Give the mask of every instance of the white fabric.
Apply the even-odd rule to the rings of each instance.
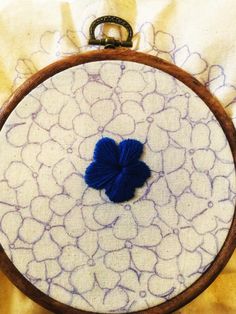
[[[206,105],[187,87],[163,72],[133,62],[105,61],[81,65],[58,74],[39,86],[23,99],[8,119],[0,134],[0,190],[1,243],[15,265],[25,277],[45,293],[60,301],[80,309],[97,312],[123,312],[147,309],[175,296],[191,285],[209,266],[223,245],[232,221],[235,202],[235,173],[232,155],[223,131]],[[119,142],[126,138],[134,138],[145,144],[142,158],[153,172],[143,188],[137,189],[135,198],[120,204],[111,203],[102,192],[87,187],[83,177],[86,168],[92,160],[95,143],[105,135]]]

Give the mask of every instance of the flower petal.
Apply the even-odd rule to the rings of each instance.
[[[112,133],[118,134],[121,136],[129,135],[130,134],[134,131],[135,127],[134,121],[129,115],[125,114],[119,114],[106,126],[106,130]]]
[[[28,265],[29,263],[30,262],[35,259],[35,257],[32,252],[32,250],[28,249],[20,248],[22,249],[11,249],[11,255],[12,261],[17,267],[18,271],[23,274],[26,274]],[[24,258],[21,257],[24,256]]]
[[[131,251],[132,258],[133,262],[139,271],[154,271],[154,267],[157,261],[157,257],[155,253],[151,250],[144,248],[134,246]]]
[[[166,105],[166,108],[170,108],[171,107],[176,109],[181,113],[181,117],[184,118],[186,117],[188,108],[188,98],[183,95],[178,95],[176,96],[175,96],[168,101]]]
[[[105,204],[98,206],[94,213],[94,217],[96,221],[100,224],[105,226],[110,225],[115,222],[117,218],[121,215],[122,211],[121,207],[118,205],[119,206],[114,206],[114,204],[110,203],[105,203]]]
[[[206,210],[207,206],[207,201],[203,199],[197,197],[190,193],[183,193],[178,199],[176,208],[177,212],[188,220],[192,220],[192,219],[200,214]]]
[[[49,113],[45,110],[42,108],[40,112],[39,111],[34,119],[34,121],[33,126],[35,123],[38,127],[39,128],[33,127],[31,130],[30,138],[36,142],[40,142],[45,141],[45,139],[48,135],[48,133],[44,131],[49,131],[49,130],[54,124],[58,123],[58,113],[54,114]],[[34,133],[36,130],[40,132],[38,134],[34,134]],[[59,111],[62,110],[60,106]],[[52,106],[54,105],[50,104],[51,107],[54,107]]]
[[[96,161],[104,164],[117,165],[118,161],[118,148],[114,140],[110,138],[101,138],[97,143],[95,147],[94,154],[94,161]]]
[[[74,91],[78,90],[79,89],[83,86],[88,82],[88,74],[85,69],[83,69],[79,67],[77,67],[74,75],[73,90]]]
[[[71,271],[77,267],[80,267],[86,264],[88,259],[87,255],[75,246],[71,245],[66,245],[62,250],[62,252],[59,258],[59,263],[64,270],[67,271]]]
[[[152,171],[158,172],[162,171],[163,167],[163,160],[162,155],[159,151],[159,153],[151,151],[149,147],[147,145],[145,148],[142,156],[142,160],[147,164]]]
[[[54,141],[58,142],[61,146],[65,148],[65,149],[69,147],[75,142],[76,138],[74,131],[70,130],[66,130],[57,124],[50,128],[50,133],[49,131],[50,136]]]
[[[60,247],[53,241],[52,240],[49,234],[50,233],[45,232],[42,237],[38,242],[36,242],[33,248],[33,253],[37,261],[42,261],[48,259],[54,259],[58,257],[61,253]]]
[[[112,270],[106,267],[103,262],[99,262],[101,263],[96,263],[95,268],[95,273],[97,281],[99,285],[102,289],[114,289],[120,280],[120,275]]]
[[[207,69],[207,62],[203,59],[199,53],[195,52],[191,53],[189,51],[189,55],[188,57],[184,62],[181,67],[185,70],[189,72],[193,75],[195,75],[199,74],[203,72]]]
[[[132,134],[132,138],[137,139],[139,139],[140,142],[145,143],[147,139],[147,135],[149,127],[149,123],[146,121],[142,122],[139,122],[135,124],[135,129]]]
[[[175,209],[176,207],[176,201],[174,197],[172,196],[169,203],[165,205],[162,207],[158,207],[158,215],[164,223],[173,228],[175,228],[178,223],[179,219],[178,214]]]
[[[105,297],[103,302],[108,312],[112,312],[119,311],[119,309],[122,309],[128,304],[129,300],[128,294],[127,294],[125,290],[120,288],[121,287],[117,287],[114,289],[107,292],[109,293],[105,294]]]
[[[214,167],[215,157],[215,155],[213,151],[209,149],[199,149],[195,151],[192,158],[194,166],[198,171],[203,172],[208,171]]]
[[[164,97],[156,93],[149,93],[143,98],[142,102],[143,108],[145,112],[147,115],[151,115],[158,112],[163,109],[165,101]]]
[[[144,200],[137,202],[132,205],[132,212],[134,216],[135,219],[140,226],[149,226],[152,222],[155,217],[156,217],[157,213],[157,212],[155,209],[153,201],[149,200]]]
[[[122,275],[120,283],[121,286],[128,290],[136,291],[140,284],[138,275],[136,271],[129,269],[122,273]]]
[[[99,126],[97,122],[93,119],[92,120],[91,116],[85,113],[82,113],[78,115],[73,119],[73,125],[75,133],[82,137],[86,138],[87,137],[95,134],[98,132],[98,128]]]
[[[98,234],[98,242],[101,249],[109,252],[112,251],[114,251],[122,249],[124,246],[124,240],[117,239],[113,234],[112,229],[113,228],[108,228],[101,230]]]
[[[128,249],[124,249],[126,248],[106,254],[104,261],[106,266],[111,269],[115,271],[122,272],[126,270],[130,267],[130,255]]]
[[[191,140],[192,142],[193,148],[197,149],[202,148],[206,148],[209,146],[210,142],[210,130],[207,125],[202,123],[198,123],[193,127],[192,132]]]
[[[99,125],[99,126],[103,126],[109,122],[112,118],[115,110],[115,106],[112,100],[110,99],[102,99],[104,100],[100,100],[93,104],[93,105],[91,108],[91,114],[93,118]]]
[[[155,152],[158,152],[164,150],[168,147],[169,141],[169,139],[166,131],[163,130],[153,123],[152,123],[148,132],[148,145],[151,150]]]
[[[97,134],[90,137],[85,138],[79,145],[78,149],[79,155],[82,159],[87,160],[92,160],[93,156],[93,150],[98,140],[102,138],[101,137],[100,134]]]
[[[52,169],[52,177],[56,180],[57,184],[62,186],[64,182],[64,180],[77,170],[78,172],[78,168],[76,169],[75,165],[69,160],[68,160],[65,158],[63,158],[54,165]]]
[[[65,228],[67,233],[72,237],[78,237],[82,235],[85,231],[85,228],[83,218],[81,211],[82,210],[78,207],[74,207],[66,216],[64,222]]]
[[[10,211],[12,212],[8,212],[2,217],[1,224],[1,229],[8,238],[8,241],[12,243],[17,239],[18,233],[19,230],[22,225],[22,218],[19,212]]]
[[[73,121],[74,117],[80,114],[80,109],[78,105],[75,100],[72,99],[74,98],[71,98],[69,103],[62,108],[59,115],[58,122],[61,127],[68,130],[73,128]]]
[[[198,233],[203,234],[210,232],[216,229],[217,225],[216,219],[215,217],[209,209],[203,213],[197,216],[193,219],[193,226]]]
[[[216,200],[224,200],[229,199],[229,180],[224,177],[219,176],[215,178],[213,182],[213,191],[212,195],[215,201]]]
[[[54,299],[60,300],[63,304],[70,304],[73,296],[70,292],[63,287],[59,285],[53,284],[51,284],[50,287],[49,292],[49,296]]]
[[[37,180],[39,188],[40,191],[42,195],[51,197],[55,195],[55,194],[59,194],[62,193],[62,189],[57,183],[55,179],[52,175],[52,171],[51,168],[43,165],[40,169],[38,175]],[[47,187],[50,186],[50,189]]]
[[[165,173],[169,173],[178,169],[184,164],[185,160],[185,150],[181,148],[177,148],[173,146],[169,146],[164,152],[163,150],[163,166]],[[173,157],[174,155],[174,159]]]
[[[19,230],[19,235],[20,239],[28,243],[33,243],[39,240],[42,235],[44,231],[44,226],[43,224],[38,222],[34,219],[30,218],[25,218]]]
[[[189,116],[192,121],[194,121],[198,122],[207,118],[209,113],[209,109],[202,101],[198,96],[191,96],[189,99]]]
[[[137,92],[142,91],[145,87],[146,83],[141,73],[137,71],[127,70],[129,71],[125,71],[123,75],[122,75],[118,85],[122,88],[123,91],[132,92]]]
[[[170,198],[170,192],[167,185],[165,178],[161,177],[151,185],[150,190],[148,194],[148,198],[155,200],[156,203],[161,206],[166,204],[169,202]]]
[[[234,213],[234,204],[228,200],[224,200],[226,201],[221,201],[216,204],[215,209],[215,213],[214,213],[216,217],[217,217],[222,221],[226,223],[228,223],[232,220]]]
[[[86,100],[91,104],[92,104],[101,99],[109,99],[111,96],[112,92],[112,88],[105,85],[101,83],[94,81],[89,81],[83,88],[83,93]]]
[[[5,171],[5,178],[7,181],[8,185],[12,188],[17,188],[23,185],[24,183],[32,178],[32,173],[30,169],[23,163],[19,161],[12,161],[9,165]]]
[[[119,64],[117,64],[109,62],[110,63],[103,63],[100,70],[100,76],[104,83],[112,87],[116,87],[117,85],[117,83],[121,75],[121,68]]]
[[[180,169],[167,175],[166,176],[167,183],[170,190],[175,196],[178,196],[182,194],[186,188],[190,185],[191,181],[190,180],[190,176],[187,170],[183,169]]]
[[[227,140],[225,135],[220,125],[219,126],[219,122],[211,120],[208,124],[208,126],[210,130],[210,148],[214,151],[221,151],[227,144]]]
[[[187,277],[197,272],[201,266],[202,258],[201,259],[201,254],[198,252],[192,252],[184,251],[179,257],[179,269],[181,274],[185,277]]]
[[[45,280],[46,278],[46,270],[45,263],[43,262],[38,262],[33,260],[33,261],[30,262],[27,267],[27,275],[31,277],[29,278]]]
[[[143,144],[140,142],[136,140],[130,139],[126,139],[128,140],[123,140],[119,145],[119,154],[120,158],[119,159],[119,163],[124,167],[128,166],[128,165],[133,163],[137,161],[140,157],[142,153],[143,149]]]
[[[177,256],[181,253],[181,246],[178,237],[174,234],[170,234],[166,236],[165,236],[157,247],[156,250],[157,253],[160,258],[165,259],[171,259]]]
[[[102,204],[104,201],[101,196],[101,193],[96,190],[92,188],[87,188],[84,193],[82,199],[82,204],[86,206],[90,206]]]
[[[112,202],[118,203],[130,200],[134,195],[135,189],[134,183],[130,182],[131,178],[131,177],[127,175],[123,175],[122,171],[121,173],[118,174],[115,179],[110,185],[106,187],[106,194]]]
[[[139,232],[137,236],[134,240],[132,240],[133,243],[139,246],[146,247],[150,247],[155,246],[159,244],[162,238],[161,231],[159,227],[154,225],[152,225],[147,228],[140,227],[139,230]]]
[[[22,160],[32,171],[37,172],[39,169],[41,164],[40,163],[37,159],[37,155],[39,154],[41,149],[40,144],[36,143],[30,143],[23,147],[21,154],[22,158]],[[17,179],[15,176],[15,180]]]
[[[180,129],[175,132],[173,132],[169,133],[169,135],[173,140],[175,142],[182,147],[189,149],[189,148],[191,145],[190,139],[190,135],[192,131],[192,127],[190,123],[186,120],[185,119],[181,119],[181,125]]]
[[[204,173],[193,172],[191,176],[191,189],[194,194],[198,197],[205,198],[210,198],[211,196],[211,189],[212,189],[210,180],[208,176]]]
[[[151,276],[149,281],[148,284],[149,289],[150,293],[156,296],[166,296],[170,294],[174,291],[175,287],[175,281],[172,279],[162,278],[156,275],[152,275],[154,276]]]
[[[76,241],[76,239],[71,237],[66,231],[65,227],[64,226],[54,225],[50,230],[50,234],[53,240],[61,247],[63,247],[67,245],[75,245]]]
[[[10,127],[6,133],[6,137],[9,144],[15,146],[13,147],[17,147],[24,146],[27,141],[29,126],[24,122],[21,123],[16,123],[11,126]],[[20,133],[20,137],[19,135]]]
[[[211,254],[214,258],[217,255],[218,251],[217,238],[213,235],[211,233],[207,233],[201,238],[204,239],[203,244],[202,242],[201,248],[209,254]]]
[[[141,105],[137,102],[133,100],[126,100],[122,105],[122,112],[127,114],[134,118],[136,122],[139,122],[144,121],[146,116]]]
[[[185,249],[192,252],[198,248],[202,243],[203,242],[203,238],[199,235],[196,232],[193,228],[189,227],[181,228],[181,229],[179,233],[179,238],[182,245]]]
[[[49,205],[49,198],[45,196],[39,196],[33,199],[32,200],[30,206],[32,217],[41,222],[45,223],[49,222],[51,218],[53,213],[51,211]]]
[[[164,95],[172,93],[172,89],[173,91],[176,87],[175,83],[175,79],[171,76],[164,72],[159,70],[155,70],[154,74],[156,83],[156,88],[157,92]]]
[[[51,81],[53,85],[57,90],[63,94],[71,95],[71,86],[73,83],[74,78],[73,76],[73,72],[69,71],[65,71],[64,73],[60,73],[53,76],[52,75]],[[67,84],[64,83],[67,82]]]
[[[26,96],[16,108],[15,111],[20,118],[29,118],[32,114],[37,112],[40,111],[40,104],[39,100],[29,94],[30,95]]]
[[[51,200],[50,198],[50,209],[58,215],[61,216],[63,216],[69,212],[75,204],[75,200],[67,195],[65,194],[57,194],[59,195],[55,195]]]
[[[28,207],[30,204],[31,200],[38,196],[39,191],[38,190],[38,186],[35,180],[26,180],[24,184],[17,189],[17,195],[18,205],[24,207]]]
[[[58,114],[64,105],[65,105],[70,101],[70,97],[68,96],[66,96],[59,92],[55,89],[49,89],[42,93],[41,99],[41,103],[46,112],[50,114]],[[63,84],[66,85],[68,84]]]
[[[138,229],[131,213],[125,211],[119,218],[116,223],[113,229],[113,232],[116,238],[124,240],[128,239],[132,239],[136,237],[138,233]]]
[[[58,143],[52,140],[50,140],[42,144],[42,146],[40,154],[38,156],[38,161],[39,161],[45,165],[48,166],[52,166],[56,164],[59,160],[63,158],[64,154],[64,150],[62,146]]]
[[[83,206],[81,210],[82,210],[82,214],[84,222],[87,228],[88,228],[93,231],[95,231],[103,228],[104,227],[97,223],[97,222],[94,218],[94,207],[92,206]]]
[[[146,180],[151,176],[151,172],[148,166],[142,161],[138,161],[136,164],[130,165],[127,167],[123,169],[123,174],[129,176],[129,183],[135,187],[142,187]]]
[[[85,252],[90,256],[93,256],[96,252],[98,248],[98,244],[97,233],[92,231],[89,231],[85,233],[79,238],[78,243],[79,248],[83,250]]]
[[[119,173],[118,169],[108,164],[96,162],[94,162],[90,164],[86,170],[85,175],[85,181],[88,185],[88,186],[99,190],[110,186],[116,179]]]
[[[155,118],[155,122],[160,128],[165,130],[171,132],[177,131],[180,127],[180,111],[174,108],[168,108],[156,114]]]
[[[177,261],[176,257],[175,259],[165,260],[162,259],[158,259],[158,263],[156,264],[155,269],[156,274],[162,278],[171,279],[172,279],[176,278],[179,272]]]
[[[86,185],[82,176],[75,174],[77,173],[72,173],[69,177],[68,176],[64,182],[64,187],[67,194],[73,198],[77,200],[81,200],[84,192],[85,191],[87,186]]]
[[[156,48],[160,51],[165,52],[169,52],[175,49],[175,46],[174,37],[168,33],[161,31],[157,31],[155,35],[155,44],[154,44]]]
[[[81,267],[83,268],[78,268],[71,273],[70,281],[74,288],[80,293],[84,293],[91,290],[94,286],[95,281],[94,274],[89,267]]]

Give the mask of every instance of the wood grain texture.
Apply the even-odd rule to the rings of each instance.
[[[10,114],[21,100],[37,86],[50,77],[64,70],[77,65],[90,62],[106,60],[118,60],[135,62],[147,65],[165,72],[176,78],[187,86],[197,94],[205,103],[214,114],[221,126],[228,140],[233,155],[235,167],[236,165],[236,132],[232,122],[219,102],[198,80],[183,70],[172,64],[159,58],[142,53],[123,48],[116,49],[98,50],[68,57],[54,63],[39,71],[29,79],[20,87],[16,91],[0,110],[0,130]],[[226,264],[233,252],[236,246],[236,209],[233,220],[229,233],[223,246],[212,264],[202,276],[187,289],[175,297],[157,306],[137,313],[156,314],[161,314],[173,312],[186,304],[196,297],[209,286]],[[84,311],[78,310],[54,300],[40,291],[29,282],[15,267],[7,256],[2,247],[0,245],[0,268],[17,287],[30,298],[46,308],[56,313],[71,314],[76,314],[89,313]]]

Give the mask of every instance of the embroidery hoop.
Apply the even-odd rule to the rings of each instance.
[[[174,77],[186,85],[199,96],[214,114],[221,126],[228,140],[234,160],[235,168],[236,166],[236,133],[232,122],[217,99],[196,79],[183,70],[172,64],[157,57],[151,56],[140,52],[136,52],[125,48],[112,49],[96,50],[65,58],[52,64],[41,70],[30,78],[20,87],[16,91],[0,110],[0,128],[2,128],[8,117],[22,99],[41,83],[56,74],[74,66],[96,61],[114,60],[129,61],[147,65],[160,70]],[[209,286],[226,264],[235,249],[236,221],[236,212],[235,210],[233,221],[225,242],[223,246],[212,264],[202,276],[189,287],[177,296],[155,307],[139,312],[142,313],[168,313],[173,311],[188,303]],[[27,280],[15,267],[6,254],[0,245],[0,266],[3,271],[14,284],[24,293],[32,299],[50,310],[63,313],[85,313],[87,312],[72,308],[51,298],[40,291]],[[99,23],[109,22],[121,24],[125,27],[129,27],[124,20],[108,16],[100,18],[98,21],[91,25],[91,38],[90,43],[105,45],[105,48],[113,48],[119,46],[130,46],[130,39],[133,33],[129,31],[127,41],[122,42],[109,38],[105,40],[96,40],[93,34],[96,27]]]

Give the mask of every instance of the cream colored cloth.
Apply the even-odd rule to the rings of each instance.
[[[127,19],[133,27],[135,33],[134,48],[162,57],[177,64],[194,75],[205,84],[209,86],[213,93],[220,99],[230,115],[234,119],[234,99],[236,95],[236,64],[234,59],[236,47],[235,42],[236,26],[234,22],[236,7],[233,0],[221,1],[208,0],[207,4],[204,0],[196,2],[192,0],[184,1],[90,1],[54,1],[37,0],[25,1],[3,0],[0,5],[0,53],[1,57],[0,66],[0,101],[3,102],[17,86],[39,69],[62,56],[86,50],[88,26],[95,16],[100,16],[106,14],[113,14]],[[116,29],[107,29],[105,30],[117,35]]]

